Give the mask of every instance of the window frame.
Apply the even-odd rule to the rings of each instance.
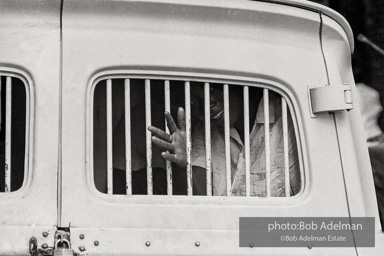
[[[119,199],[132,200],[140,199],[142,203],[163,203],[166,198],[171,198],[187,204],[191,199],[193,203],[201,200],[215,203],[219,202],[227,202],[230,204],[247,201],[256,202],[260,200],[264,202],[267,201],[273,204],[280,202],[287,202],[290,204],[297,201],[297,199],[308,193],[307,187],[309,186],[308,176],[306,171],[308,166],[305,155],[305,147],[301,117],[296,98],[292,92],[287,86],[279,82],[262,78],[246,76],[218,74],[213,73],[187,72],[182,71],[146,70],[142,70],[128,69],[124,70],[118,69],[112,69],[99,72],[92,76],[88,84],[86,104],[87,109],[86,112],[86,159],[87,183],[91,192],[99,197],[109,200]],[[96,86],[100,81],[111,79],[127,79],[171,80],[214,83],[254,87],[271,90],[285,99],[289,112],[291,115],[296,138],[298,158],[301,178],[301,186],[300,190],[296,195],[288,197],[271,197],[267,198],[263,197],[214,196],[210,197],[204,196],[200,196],[176,195],[178,196],[168,195],[111,195],[98,191],[95,185],[94,179],[93,156],[93,126],[94,94]]]
[[[0,77],[10,77],[18,79],[23,82],[25,90],[26,98],[25,132],[25,144],[24,169],[24,173],[23,182],[21,186],[18,190],[7,192],[0,192],[0,196],[19,196],[19,194],[23,194],[27,191],[30,186],[32,181],[33,165],[33,145],[34,123],[34,96],[33,83],[30,75],[20,69],[7,67],[0,67]]]

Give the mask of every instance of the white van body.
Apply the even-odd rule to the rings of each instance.
[[[26,158],[24,182],[19,190],[8,193],[0,193],[0,255],[31,255],[30,247],[36,244],[39,255],[52,255],[55,245],[55,232],[59,229],[70,233],[71,252],[80,255],[330,255],[382,255],[384,248],[384,236],[381,232],[371,170],[360,113],[356,101],[355,85],[351,67],[351,56],[354,46],[352,32],[348,24],[340,15],[325,7],[311,2],[295,0],[279,1],[164,0],[160,1],[102,0],[0,0],[0,76],[19,78],[25,84],[27,93]],[[261,84],[266,88],[278,91],[286,98],[295,120],[302,170],[303,187],[299,194],[290,198],[257,198],[166,196],[133,196],[104,194],[97,190],[94,180],[91,129],[93,90],[98,78],[155,77],[177,77],[245,84]],[[375,247],[322,248],[239,248],[239,217],[375,217]],[[348,86],[353,97],[347,102],[329,91],[311,97],[310,88]],[[30,242],[34,236],[36,243]]]

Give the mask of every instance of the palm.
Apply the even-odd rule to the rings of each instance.
[[[178,108],[178,127],[172,117],[168,112],[165,112],[165,117],[167,121],[167,126],[169,130],[170,134],[169,134],[158,128],[151,126],[147,129],[154,135],[152,138],[153,143],[160,147],[162,149],[166,151],[161,154],[163,158],[176,164],[180,168],[185,168],[187,163],[186,150],[186,135],[185,114],[183,108]]]

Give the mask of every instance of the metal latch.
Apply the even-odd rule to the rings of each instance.
[[[324,112],[333,112],[353,109],[352,93],[350,85],[343,85],[339,86],[326,86],[311,88],[309,88],[309,93],[312,111],[313,114]]]
[[[29,251],[31,256],[53,256],[53,248],[48,246],[46,243],[42,244],[41,248],[38,248],[37,240],[36,237],[31,237],[29,241]]]
[[[31,256],[37,256],[39,255],[38,250],[37,243],[37,239],[35,237],[31,237],[29,241],[29,251]]]
[[[29,243],[29,251],[31,256],[73,256],[75,252],[71,249],[70,238],[70,233],[66,231],[62,230],[57,230],[55,234],[54,245],[54,247],[49,247],[47,243],[42,244],[41,248],[38,248],[37,239],[34,237],[30,238]]]
[[[70,238],[70,233],[65,231],[59,230],[58,230],[55,235],[55,245],[53,253],[54,256],[67,256],[71,255],[72,256],[74,255],[74,251],[71,249]]]

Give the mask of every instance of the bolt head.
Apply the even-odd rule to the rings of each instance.
[[[49,248],[48,247],[48,245],[49,244],[46,243],[42,244],[42,248],[45,249]]]
[[[81,246],[79,247],[80,251],[85,251],[85,247],[83,246]]]
[[[94,240],[94,245],[97,246],[99,245],[99,241],[97,239],[95,242]]]
[[[30,241],[32,242],[36,242],[36,238],[35,237],[31,237]]]
[[[150,241],[146,241],[145,245],[148,247],[152,244],[151,243]]]
[[[43,237],[46,237],[50,234],[48,232],[43,232]]]
[[[80,239],[84,239],[85,235],[84,234],[80,234],[79,237]]]

